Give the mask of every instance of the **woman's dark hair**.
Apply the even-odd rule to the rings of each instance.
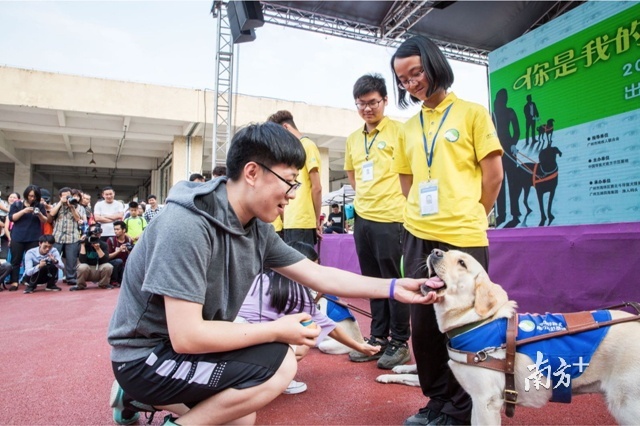
[[[227,156],[227,175],[230,180],[238,180],[245,165],[251,161],[258,162],[270,167],[280,164],[302,169],[306,161],[306,155],[303,147],[299,140],[282,126],[272,122],[267,122],[256,124],[252,124],[238,131],[233,138]]]
[[[28,201],[28,195],[32,192],[34,193],[35,197],[34,204],[40,204],[41,202],[42,195],[39,187],[34,185],[31,185],[27,186],[23,193],[23,195],[24,201]]]
[[[451,87],[454,81],[454,76],[450,65],[445,56],[435,43],[428,38],[423,36],[414,36],[401,44],[391,58],[391,67],[395,82],[395,87],[398,92],[398,106],[403,109],[408,107],[412,103],[420,103],[421,101],[417,98],[408,94],[407,90],[399,86],[400,82],[395,72],[394,64],[395,58],[405,58],[413,56],[420,56],[423,70],[429,85],[426,96],[429,97],[438,90],[442,89],[446,90]],[[410,97],[410,102],[405,98]]]
[[[290,314],[298,307],[298,313],[303,312],[305,303],[311,300],[311,314],[313,314],[315,309],[315,305],[308,288],[283,276],[273,270],[266,272],[269,279],[269,289],[268,293],[271,297],[270,305],[279,313]],[[288,243],[291,247],[296,249],[310,260],[315,262],[318,258],[318,254],[312,245],[298,241]]]

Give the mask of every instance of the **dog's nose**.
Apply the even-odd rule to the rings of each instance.
[[[431,255],[438,258],[442,258],[444,255],[444,251],[443,251],[439,249],[433,249],[431,253]]]

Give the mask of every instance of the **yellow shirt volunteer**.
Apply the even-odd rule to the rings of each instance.
[[[272,226],[273,226],[275,231],[278,232],[282,231],[283,229],[283,222],[281,217],[279,216],[272,222]]]
[[[375,129],[368,134],[364,128],[358,129],[347,138],[344,167],[345,171],[353,171],[356,183],[356,195],[354,203],[354,207],[357,214],[364,219],[382,223],[403,222],[403,210],[406,200],[402,193],[397,173],[391,171],[394,153],[399,141],[404,138],[404,132],[403,123],[384,117]],[[370,161],[372,165],[372,179],[363,178],[363,168]]]
[[[404,211],[404,227],[414,236],[426,240],[445,242],[460,247],[488,246],[486,231],[488,224],[485,210],[481,203],[482,175],[479,161],[493,151],[503,152],[488,111],[481,105],[459,99],[450,92],[434,110],[423,106],[424,133],[420,122],[420,113],[405,122],[405,138],[399,145],[392,169],[396,173],[413,175],[413,182]],[[421,215],[419,195],[420,183],[429,180],[429,169],[423,139],[424,134],[429,153],[437,131],[431,167],[431,179],[438,179],[438,213]],[[449,105],[451,107],[445,121],[441,122]]]
[[[311,184],[309,175],[309,171],[316,169],[319,171],[321,166],[319,150],[314,142],[306,136],[300,139],[306,154],[306,162],[297,179],[301,184],[296,193],[295,198],[290,200],[288,205],[285,207],[284,224],[284,229],[315,229],[317,226],[317,219],[311,195]]]

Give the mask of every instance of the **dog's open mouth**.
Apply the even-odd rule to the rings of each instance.
[[[442,294],[446,288],[446,283],[438,276],[434,262],[431,255],[427,259],[427,263],[429,280],[421,286],[421,294],[426,295],[430,292],[435,291],[437,295]]]

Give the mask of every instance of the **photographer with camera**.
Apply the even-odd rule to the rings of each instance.
[[[42,202],[42,195],[39,187],[34,185],[29,185],[23,192],[23,199],[15,201],[10,207],[8,218],[13,224],[11,231],[11,244],[10,248],[12,269],[11,278],[11,285],[8,291],[14,291],[18,290],[19,284],[18,280],[20,268],[25,252],[38,246],[39,237],[43,235],[42,225],[47,221],[46,212],[46,206]]]
[[[97,222],[89,227],[86,234],[82,236],[79,243],[80,247],[79,252],[79,263],[77,269],[77,284],[69,288],[70,291],[86,290],[86,281],[92,281],[97,283],[99,288],[106,289],[111,289],[114,287],[110,283],[113,266],[109,263],[109,259],[107,243],[101,240],[102,228]]]
[[[116,221],[114,224],[114,228],[115,236],[107,239],[108,252],[110,261],[109,262],[113,267],[113,271],[111,277],[111,285],[118,287],[121,285],[126,262],[130,252],[133,248],[133,240],[127,234],[127,224],[123,221]]]
[[[34,292],[38,284],[46,284],[46,291],[60,291],[61,289],[56,284],[58,277],[58,269],[63,269],[64,265],[61,259],[61,255],[54,246],[55,242],[55,238],[51,235],[42,235],[39,239],[39,246],[31,249],[26,252],[25,261],[25,271],[23,280],[26,282],[26,288],[23,294],[30,294]]]
[[[48,214],[48,222],[53,224],[53,235],[56,241],[55,248],[65,257],[65,278],[68,285],[76,285],[77,264],[79,249],[79,244],[82,226],[86,220],[86,214],[84,208],[79,205],[79,199],[72,195],[72,189],[68,187],[64,187],[59,190],[60,201],[53,206]]]

